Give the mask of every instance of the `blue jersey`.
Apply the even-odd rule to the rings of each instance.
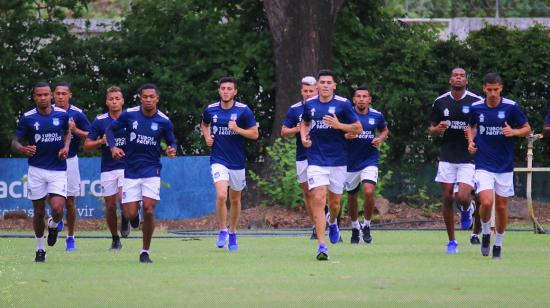
[[[501,98],[500,104],[493,108],[489,107],[484,100],[472,104],[471,111],[470,124],[477,124],[477,133],[474,141],[477,147],[477,151],[474,157],[476,169],[484,170],[495,173],[513,172],[514,138],[504,136],[502,130],[506,122],[513,128],[519,128],[527,123],[527,118],[515,102],[505,98]]]
[[[94,141],[104,136],[107,128],[114,120],[109,114],[110,113],[105,113],[96,117],[92,123],[87,138]],[[124,169],[125,164],[123,160],[117,160],[113,159],[109,146],[105,144],[101,146],[102,157],[101,162],[101,172],[105,172],[114,170],[119,169]],[[115,146],[120,148],[125,149],[126,141],[126,131],[124,127],[123,129],[119,130],[114,133]]]
[[[84,131],[89,131],[90,124],[87,118],[81,109],[71,104],[66,112],[67,112],[68,117],[73,119],[77,128]],[[72,134],[71,137],[71,141],[69,149],[68,158],[76,156],[79,150],[80,144],[80,140],[81,138],[77,136]]]
[[[298,102],[290,107],[283,122],[283,125],[288,128],[293,128],[297,126],[297,124],[301,122],[304,109],[304,102]],[[296,142],[296,161],[302,161],[307,159],[307,152],[301,141],[300,133],[295,134]]]
[[[321,103],[318,96],[313,97],[306,101],[303,117],[304,122],[310,122],[310,130],[309,135],[312,142],[311,146],[307,151],[308,165],[325,166],[347,166],[347,143],[342,130],[334,129],[324,123],[323,118],[326,115],[332,114],[336,116],[341,123],[348,124],[357,122],[358,118],[350,101],[345,98],[335,95],[329,102]]]
[[[138,107],[129,108],[122,113],[119,118],[113,121],[106,131],[109,147],[111,148],[116,145],[116,132],[126,129],[125,170],[125,178],[137,179],[141,178],[160,177],[160,173],[162,166],[160,162],[161,149],[160,144],[162,137],[170,145],[176,149],[176,142],[171,121],[165,114],[159,111],[154,115],[149,117],[144,115],[139,105]]]
[[[211,164],[218,163],[230,169],[237,170],[245,168],[245,156],[244,137],[229,129],[228,124],[230,120],[235,120],[239,128],[247,129],[256,126],[257,123],[250,108],[245,104],[235,101],[232,107],[228,109],[222,109],[220,102],[218,102],[208,105],[205,109],[202,115],[202,121],[206,124],[210,125],[210,129],[211,133],[214,137],[214,143],[212,147],[210,159]]]
[[[549,106],[547,114],[545,120],[545,124],[550,125],[550,106]]]
[[[357,138],[348,140],[348,153],[347,172],[353,172],[360,171],[369,166],[377,166],[379,159],[379,153],[377,148],[372,145],[372,142],[376,135],[377,130],[384,130],[387,126],[383,114],[376,110],[371,108],[370,107],[367,114],[361,114],[356,111],[358,117],[362,125],[363,131]]]
[[[36,146],[36,154],[28,159],[28,164],[35,167],[55,171],[66,171],[66,161],[58,158],[58,153],[65,146],[64,136],[68,128],[68,117],[66,111],[60,108],[52,106],[52,110],[49,115],[41,115],[36,108],[27,112],[20,118],[16,132],[16,137],[27,140],[28,144]]]

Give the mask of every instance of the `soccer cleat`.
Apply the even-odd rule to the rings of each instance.
[[[139,255],[139,259],[140,263],[153,263],[149,256],[150,255],[146,252],[141,252],[140,257]]]
[[[311,236],[310,237],[311,240],[315,240],[317,239],[317,235],[315,227],[313,227]]]
[[[359,244],[360,240],[360,230],[356,228],[352,228],[351,244]]]
[[[136,217],[134,219],[130,220],[130,225],[135,229],[139,228],[140,222],[140,217],[139,212]]]
[[[336,244],[338,243],[340,238],[340,234],[339,229],[337,224],[333,224],[335,225],[329,225],[329,237],[330,241],[332,244]]]
[[[63,220],[62,220],[58,223],[57,228],[58,232],[61,232],[63,230],[64,226]]]
[[[490,247],[490,238],[491,238],[490,234],[483,234],[482,237],[481,245],[481,249],[480,249],[483,256],[487,256],[489,255]]]
[[[219,248],[224,248],[224,247],[226,244],[228,236],[228,232],[226,231],[219,231],[218,240],[217,238],[216,246]]]
[[[501,259],[501,248],[503,247],[499,246],[493,245],[492,252],[492,258],[495,259]]]
[[[478,245],[480,244],[480,240],[478,235],[476,234],[472,234],[470,238],[470,243],[473,245]]]
[[[368,244],[372,243],[372,237],[370,233],[370,226],[365,225],[362,229],[363,237],[363,241]]]
[[[47,244],[50,246],[54,246],[57,240],[58,236],[58,231],[57,226],[52,228],[48,227],[48,229]],[[50,221],[53,219],[51,217],[48,221],[48,226],[50,225]]]
[[[329,259],[328,250],[328,249],[325,244],[320,244],[316,256],[317,260],[321,261],[325,261]]]
[[[123,238],[127,238],[129,236],[130,232],[130,222],[126,219],[124,215],[121,215],[121,225],[120,230],[121,235]],[[138,221],[137,226],[139,226],[139,222]],[[139,218],[139,215],[138,216]]]
[[[458,252],[458,243],[455,241],[449,241],[447,247],[447,254],[457,254]]]
[[[237,237],[236,233],[229,233],[229,237],[228,250],[231,251],[237,251],[238,247],[237,241]]]
[[[45,262],[46,256],[46,251],[40,249],[36,251],[35,260],[35,262]]]
[[[76,250],[75,241],[74,237],[68,236],[67,235],[66,242],[66,251],[74,251]]]
[[[467,230],[473,227],[473,222],[474,204],[472,200],[472,202],[468,208],[469,209],[464,210],[460,209],[461,221],[461,226],[462,230]]]
[[[122,244],[120,240],[120,238],[116,237],[118,238],[113,239],[112,242],[110,250],[117,251],[121,249],[122,248]]]

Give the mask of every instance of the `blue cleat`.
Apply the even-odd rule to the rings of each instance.
[[[329,259],[328,250],[328,249],[325,244],[320,244],[316,256],[317,260],[321,261],[325,261]]]
[[[238,248],[237,239],[236,233],[229,233],[229,239],[228,250],[231,251],[237,251]]]
[[[464,210],[460,209],[461,219],[461,226],[462,230],[466,230],[470,229],[473,225],[473,221],[474,205],[475,204],[472,200],[472,202],[468,208],[469,209]]]
[[[226,244],[228,236],[228,232],[226,231],[219,231],[218,240],[217,238],[216,246],[219,248],[224,248]]]
[[[58,223],[57,228],[58,232],[61,232],[63,230],[64,226],[63,220],[62,220]]]
[[[67,236],[66,241],[66,251],[74,251],[76,250],[75,241],[74,237],[71,237]]]
[[[340,234],[339,229],[337,224],[333,224],[335,225],[329,225],[329,238],[331,243],[334,244],[338,243],[340,239]]]
[[[457,254],[458,252],[458,243],[455,241],[449,241],[448,245],[447,246],[447,254]]]

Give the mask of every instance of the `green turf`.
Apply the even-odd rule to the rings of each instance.
[[[46,264],[34,264],[34,239],[0,239],[0,307],[139,306],[194,306],[337,306],[348,307],[352,305],[399,306],[483,306],[540,307],[550,305],[550,236],[533,234],[528,232],[510,232],[506,234],[502,260],[495,260],[480,255],[478,246],[470,246],[467,232],[459,232],[457,236],[460,242],[458,255],[445,255],[445,234],[441,231],[373,231],[375,244],[354,246],[348,244],[350,233],[344,231],[345,244],[329,245],[331,261],[321,262],[315,260],[316,242],[303,237],[267,238],[240,238],[238,253],[215,248],[215,238],[193,240],[175,239],[153,239],[151,258],[154,264],[138,264],[138,256],[142,239],[124,239],[122,251],[115,253],[107,251],[110,239],[77,239],[77,252],[65,253],[63,238],[55,247],[48,249],[48,258]]]

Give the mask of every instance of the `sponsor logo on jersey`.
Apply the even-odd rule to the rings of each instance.
[[[462,112],[466,114],[468,114],[470,111],[470,106],[463,106],[462,108]]]
[[[450,113],[448,108],[445,108],[443,114],[444,112],[444,116],[447,117],[448,117]]]
[[[213,124],[214,123],[217,123],[218,118],[219,117],[215,114],[212,119]]]
[[[131,132],[130,137],[130,142],[134,141],[136,138],[136,134],[133,132]]]
[[[217,126],[213,126],[212,128],[212,132],[215,136],[216,132],[217,134],[218,128]]]
[[[40,125],[38,122],[37,123],[36,121],[33,125],[38,132]]]
[[[492,136],[496,136],[503,135],[502,128],[503,127],[497,126],[481,126],[483,125],[479,126],[479,134],[481,135]]]
[[[157,131],[158,129],[158,123],[154,122],[151,123],[151,128],[153,131]]]
[[[484,122],[484,116],[482,112],[479,116],[479,122],[482,123]]]
[[[138,128],[138,121],[134,121],[132,124],[132,127],[134,130]]]
[[[312,108],[310,112],[311,112],[311,117],[314,117],[315,112],[315,108]]]

